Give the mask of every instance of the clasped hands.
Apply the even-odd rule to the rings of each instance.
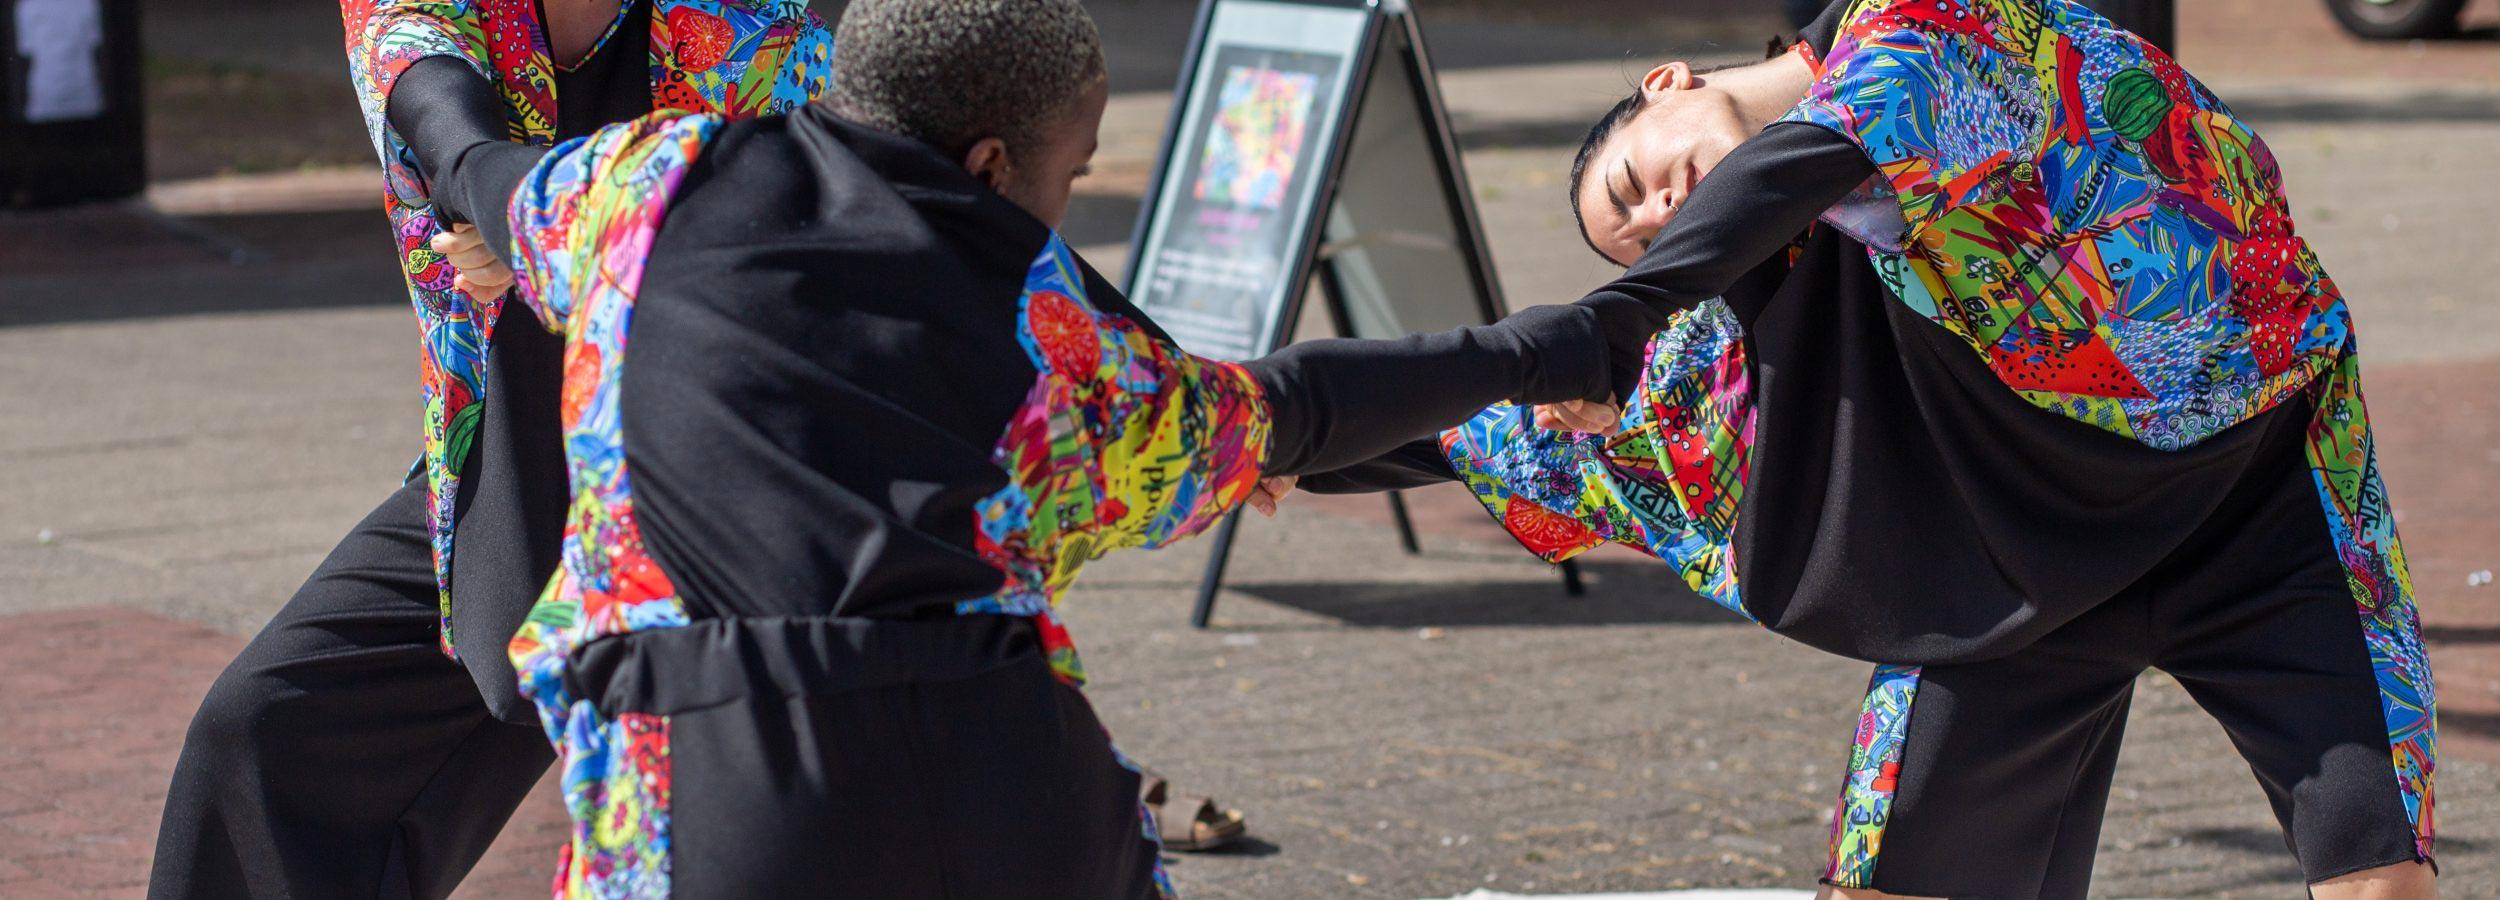
[[[516,279],[513,270],[489,249],[473,225],[461,224],[451,226],[431,239],[428,246],[443,257],[457,270],[453,288],[469,295],[476,302],[491,302],[508,291]]]
[[[1602,401],[1575,400],[1535,406],[1534,421],[1538,427],[1548,430],[1612,435],[1620,431],[1621,408],[1614,403]],[[1274,476],[1261,478],[1246,503],[1265,517],[1272,518],[1277,512],[1278,504],[1294,487],[1298,480],[1296,476]]]

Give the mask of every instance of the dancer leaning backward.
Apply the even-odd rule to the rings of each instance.
[[[1839,896],[2084,897],[2134,679],[2148,667],[2168,671],[2231,735],[2273,805],[2288,845],[2319,897],[2432,895],[2434,728],[2431,677],[2362,399],[2355,339],[2344,301],[2295,227],[2273,157],[2249,127],[2166,55],[2070,0],[1866,0],[1833,4],[1788,54],[1707,73],[1668,62],[1595,126],[1573,169],[1570,196],[1590,245],[1628,271],[1590,298],[1633,298],[1655,313],[1647,372],[1627,403],[1491,408],[1462,429],[1303,485],[1338,492],[1459,478],[1535,553],[1559,560],[1611,540],[1657,555],[1711,600],[1814,647],[1876,663],[1836,817],[1827,883]]]

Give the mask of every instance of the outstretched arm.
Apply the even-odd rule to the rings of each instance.
[[[1872,166],[1852,143],[1818,127],[1793,123],[1774,126],[1733,152],[1697,188],[1687,206],[1622,278],[1590,296],[1630,299],[1653,313],[1638,379],[1616,423],[1614,409],[1602,410],[1610,427],[1547,430],[1525,409],[1497,405],[1443,436],[1444,457],[1498,521],[1530,550],[1549,560],[1564,559],[1610,541],[1637,549],[1673,564],[1693,589],[1741,613],[1733,578],[1732,533],[1752,444],[1754,416],[1743,323],[1755,311],[1707,302],[1780,249],[1873,174]]]
[[[1300,343],[1245,365],[1258,382],[1275,419],[1275,433],[1264,468],[1269,475],[1295,475],[1336,470],[1377,457],[1413,440],[1459,423],[1487,404],[1504,400],[1534,403],[1609,397],[1614,389],[1613,358],[1605,339],[1610,330],[1637,328],[1623,320],[1647,318],[1644,312],[1627,304],[1601,300],[1591,303],[1536,307],[1516,313],[1498,323],[1389,340],[1337,339]]]
[[[1606,322],[1627,310],[1603,304],[1539,307],[1491,325],[1383,341],[1334,340],[1305,343],[1244,364],[1190,356],[1130,318],[1108,311],[1126,308],[1106,286],[1096,284],[1056,239],[1029,275],[1021,322],[1028,355],[1041,376],[1001,447],[1001,466],[1039,486],[1081,460],[1097,485],[1078,514],[1047,503],[1025,513],[1091,532],[1090,552],[1158,545],[1195,533],[1251,499],[1261,476],[1285,476],[1343,468],[1458,423],[1491,401],[1513,398],[1531,402],[1604,395],[1609,388]]]
[[[1863,154],[1840,137],[1815,126],[1777,125],[1732,152],[1695,191],[1685,207],[1640,260],[1615,281],[1589,294],[1575,306],[1603,312],[1602,340],[1612,390],[1603,396],[1537,400],[1518,393],[1491,398],[1550,405],[1539,423],[1546,431],[1611,432],[1619,416],[1610,397],[1637,398],[1653,339],[1681,314],[1724,292],[1738,278],[1780,250],[1827,209],[1873,173]],[[1382,455],[1354,460],[1330,459],[1297,486],[1314,492],[1345,493],[1402,489],[1460,477],[1435,445],[1420,442],[1391,447]],[[1463,376],[1449,388],[1411,387],[1417,397],[1472,397]],[[1389,417],[1380,424],[1391,430],[1438,417],[1443,411],[1418,404],[1414,421]],[[1420,369],[1409,372],[1431,386],[1452,373]],[[1496,366],[1474,373],[1477,379],[1496,380],[1513,377]],[[1376,445],[1355,435],[1344,447]],[[1385,378],[1394,356],[1379,356]],[[1272,460],[1270,471],[1293,472]],[[1516,358],[1496,351],[1493,359]]]
[[[1345,467],[1300,477],[1291,486],[1319,494],[1372,493],[1412,489],[1458,480],[1458,474],[1447,458],[1437,436],[1411,441],[1379,456]]]

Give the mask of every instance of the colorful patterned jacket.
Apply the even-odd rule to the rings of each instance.
[[[2307,454],[2335,548],[2348,573],[2381,689],[2400,786],[2425,856],[2432,841],[2433,694],[2407,567],[2374,455],[2347,306],[2308,246],[2295,234],[2279,171],[2264,143],[2165,54],[2071,0],[1857,0],[1803,100],[1782,120],[1829,128],[1865,151],[1878,176],[1822,218],[1863,243],[1893,297],[1963,340],[2008,387],[2039,407],[2160,449],[2179,449],[2304,395],[2313,407]],[[1616,437],[1561,434],[1534,429],[1524,410],[1498,405],[1442,439],[1454,468],[1509,531],[1538,556],[1558,561],[1612,541],[1670,562],[1696,592],[1749,619],[1734,545],[1755,434],[1754,396],[1742,327],[1722,301],[1679,312],[1652,340],[1647,369]]]
[[[1826,218],[1869,246],[1879,272],[1900,300],[1968,342],[2005,383],[2034,404],[2161,449],[2186,447],[2306,390],[2351,349],[2350,319],[2339,293],[2294,227],[2277,166],[2266,145],[2170,57],[2071,0],[1963,0],[1866,3],[1853,7],[1806,98],[1783,120],[1822,125],[1859,145],[1879,171],[1865,195]]]
[[[541,147],[553,144],[557,101],[547,41],[532,0],[343,0],[342,12],[351,77],[386,177],[385,208],[391,218],[420,331],[420,386],[424,407],[423,458],[445,653],[452,653],[450,579],[459,474],[474,442],[487,390],[487,349],[501,311],[499,303],[475,303],[451,286],[456,271],[429,248],[439,228],[411,148],[389,128],[384,109],[394,80],[412,64],[430,55],[458,58],[496,85],[504,100],[512,140]],[[654,107],[739,117],[783,112],[820,94],[830,85],[831,34],[802,0],[653,0],[650,55]],[[618,21],[634,7],[621,2]]]
[[[543,159],[512,200],[519,292],[542,322],[566,335],[567,372],[561,400],[568,468],[575,498],[564,536],[563,565],[511,645],[512,659],[563,760],[562,784],[576,826],[556,885],[559,896],[665,896],[668,885],[669,808],[666,717],[630,713],[611,717],[568,689],[565,673],[572,649],[602,637],[689,624],[688,608],[639,528],[619,406],[636,306],[653,240],[683,177],[722,123],[718,117],[662,114],[608,128]],[[1083,671],[1053,608],[1085,563],[1115,549],[1160,546],[1202,531],[1249,497],[1268,443],[1271,423],[1257,382],[1239,365],[1199,359],[1090,303],[1074,255],[1054,234],[1030,265],[1013,322],[1035,379],[990,456],[1007,483],[979,503],[974,549],[1003,575],[995,594],[957,602],[957,612],[1031,616],[1054,672],[1074,684]]]

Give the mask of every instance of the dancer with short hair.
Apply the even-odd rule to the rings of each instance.
[[[1317,341],[1244,365],[1189,357],[1150,325],[1052,232],[1092,154],[1107,94],[1098,36],[1076,0],[857,0],[841,22],[833,94],[790,115],[741,122],[664,114],[607,129],[538,163],[514,194],[511,239],[522,298],[567,341],[565,444],[574,493],[562,569],[511,649],[564,761],[564,790],[576,822],[558,888],[571,896],[1147,897],[1168,892],[1139,784],[1078,691],[1085,671],[1053,607],[1087,561],[1118,548],[1161,546],[1198,532],[1254,495],[1260,475],[1336,468],[1461,421],[1488,401],[1603,398],[1611,389],[1604,321],[1643,313],[1628,302],[1542,308],[1495,325],[1389,342]]]

